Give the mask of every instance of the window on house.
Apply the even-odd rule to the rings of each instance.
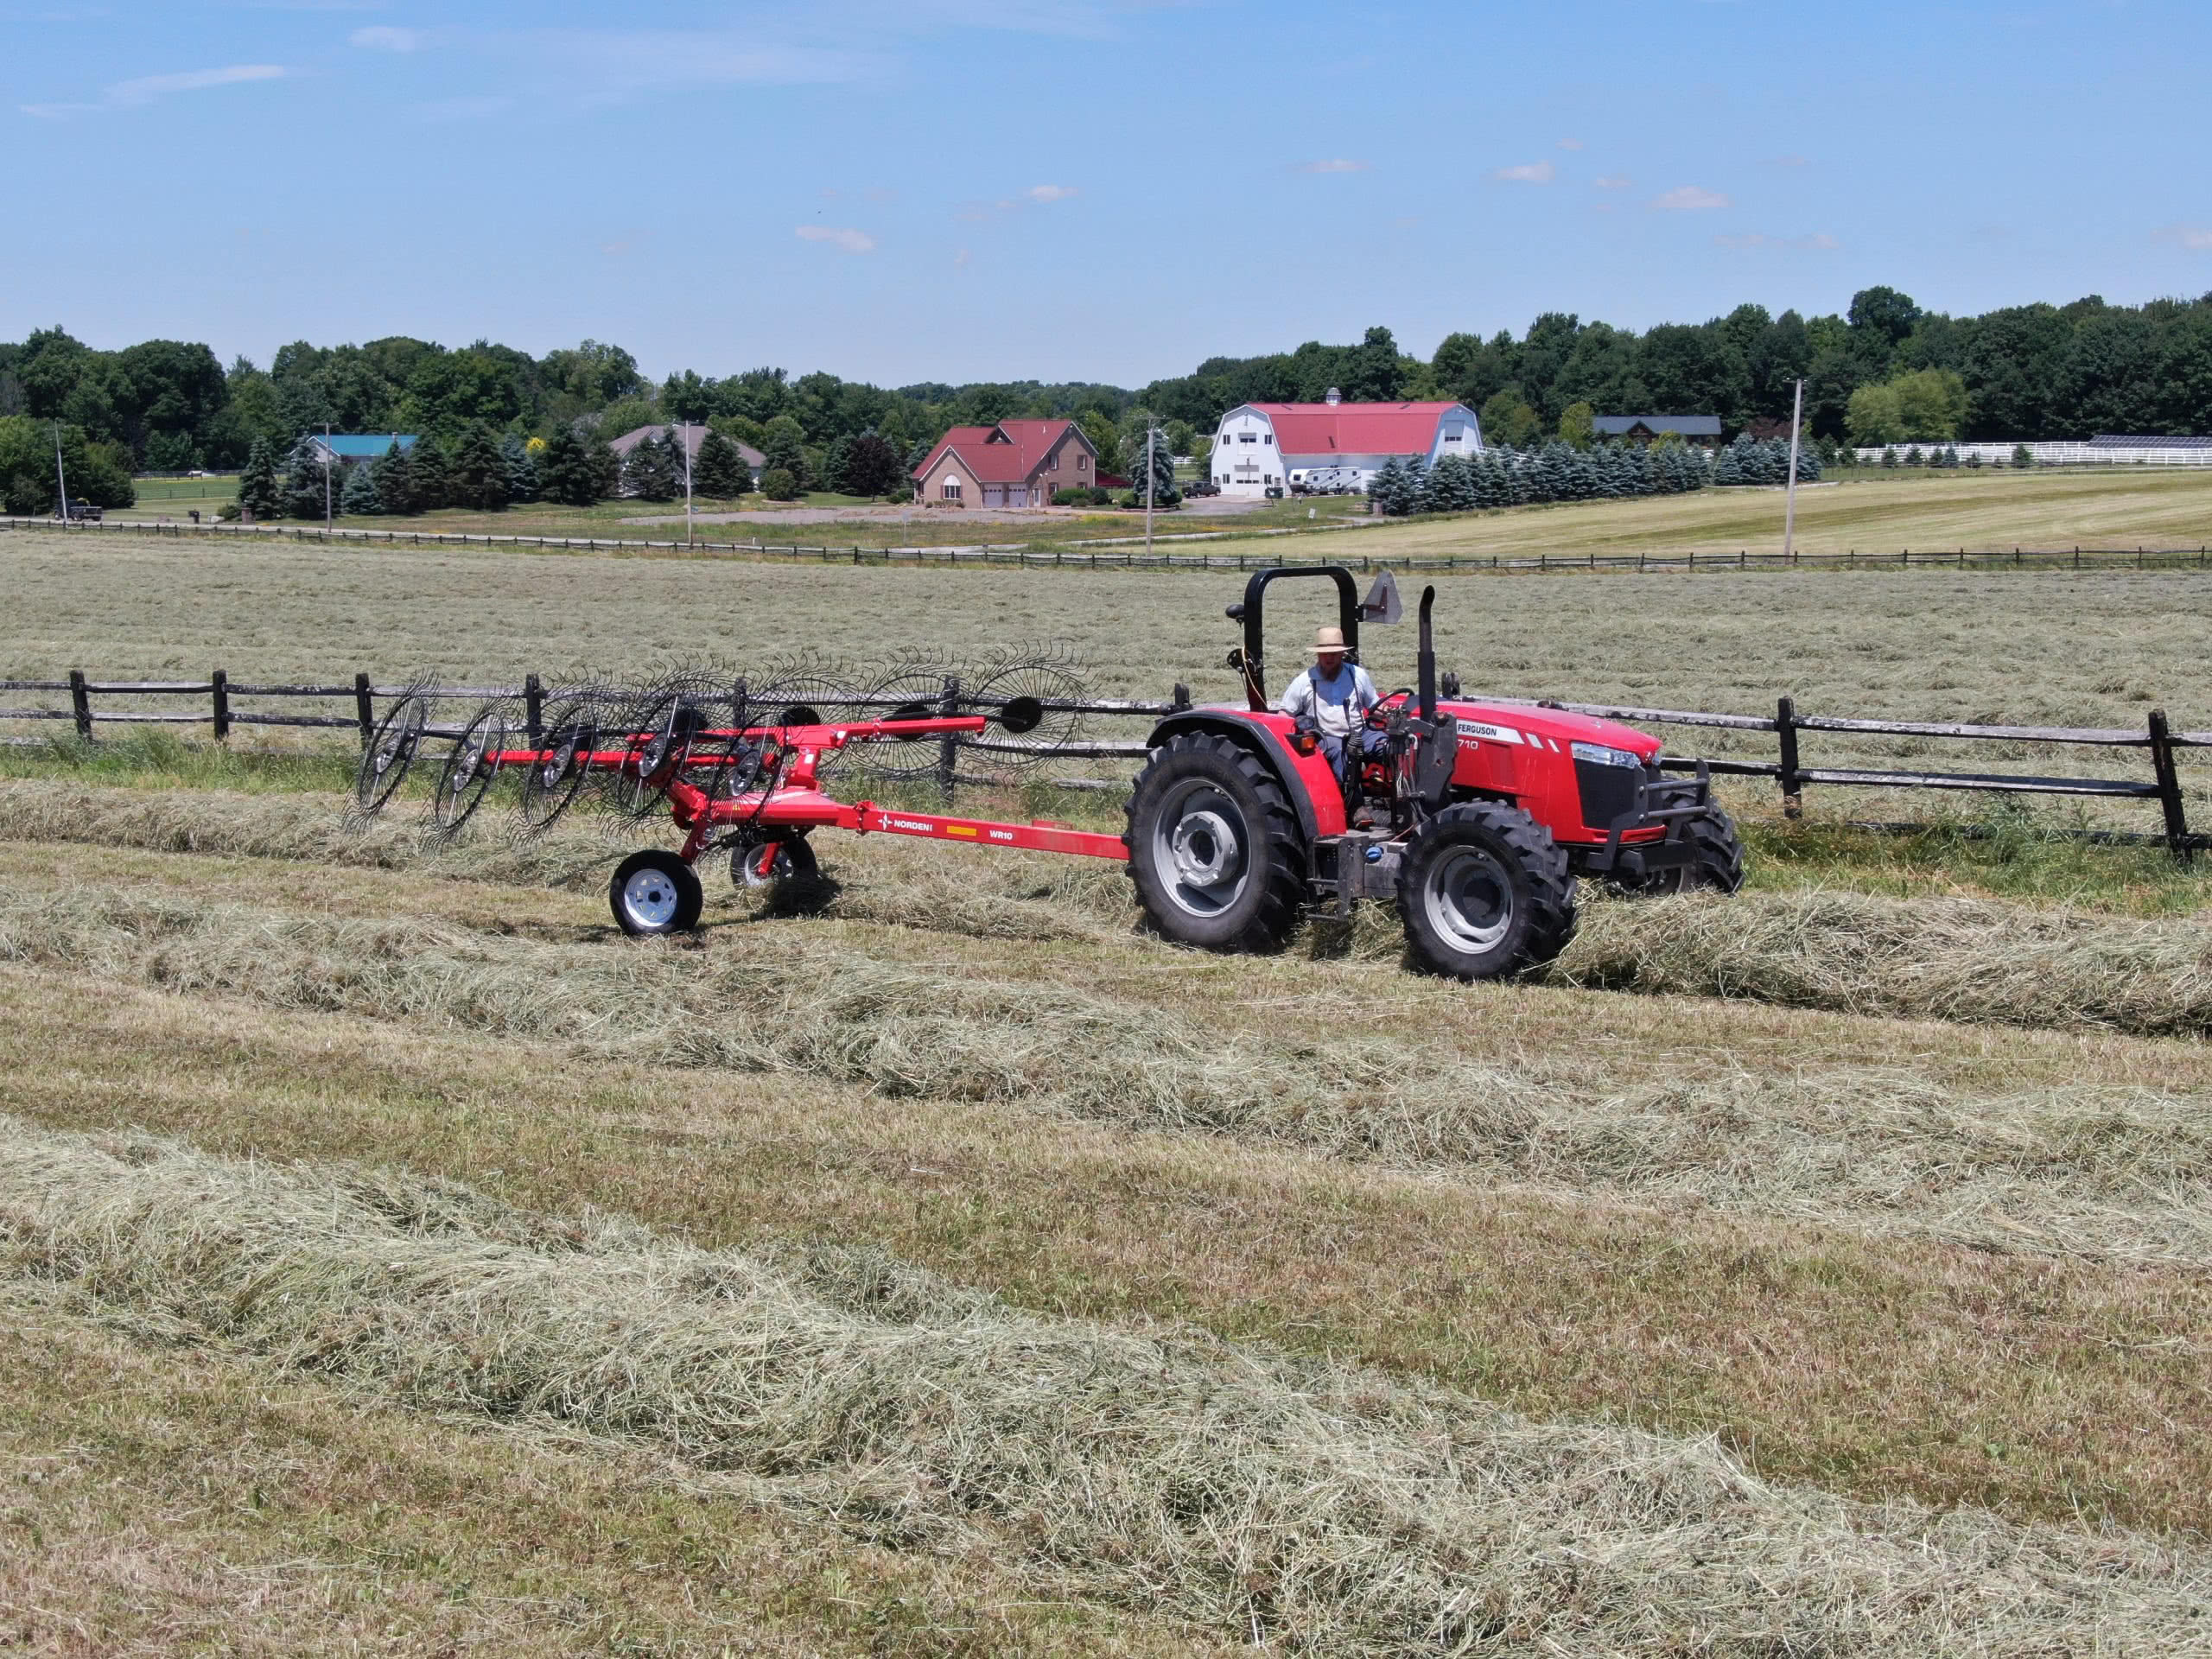
[[[1088,462],[1088,454],[1078,454],[1077,462],[1078,470],[1087,469]]]
[[[1273,438],[1271,434],[1266,434],[1262,435],[1262,441],[1268,445],[1272,446],[1273,442]]]
[[[1257,442],[1257,435],[1250,432],[1245,432],[1238,435],[1239,442],[1247,444]]]
[[[943,482],[943,499],[949,500],[960,500],[963,495],[963,485],[958,480],[948,478]]]

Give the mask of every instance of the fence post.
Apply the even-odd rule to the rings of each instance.
[[[1777,726],[1780,767],[1778,781],[1782,791],[1784,817],[1794,820],[1802,817],[1802,779],[1800,776],[1797,731],[1793,699],[1784,696],[1777,700]]]
[[[374,724],[373,700],[370,676],[365,671],[356,673],[354,686],[358,722],[363,745],[366,747],[373,734]]]
[[[2192,861],[2183,798],[2175,765],[2167,717],[2163,709],[2152,709],[2148,717],[2149,747],[2170,849],[2176,861],[2187,865]]]
[[[956,788],[958,745],[956,736],[948,734],[940,740],[937,779],[939,794],[948,805],[953,801]],[[941,713],[947,718],[957,717],[960,713],[961,681],[957,676],[949,676],[944,678]]]
[[[92,737],[92,725],[85,673],[81,670],[73,669],[68,675],[76,732],[80,740],[90,741]]]
[[[540,677],[533,671],[525,675],[524,690],[526,734],[531,748],[538,747],[542,734],[543,689]]]
[[[231,725],[226,671],[218,667],[211,673],[213,734],[217,741],[226,741],[230,734]]]

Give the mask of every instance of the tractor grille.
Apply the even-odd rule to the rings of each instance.
[[[1624,816],[1642,814],[1644,777],[1641,769],[1595,764],[1578,760],[1574,764],[1584,824],[1595,830],[1605,830]]]

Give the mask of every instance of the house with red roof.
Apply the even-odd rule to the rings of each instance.
[[[1066,487],[1091,487],[1098,482],[1097,450],[1074,422],[1065,419],[1010,419],[988,426],[959,426],[949,429],[912,473],[918,500],[927,505],[995,507],[1032,507],[1049,505],[1053,490]]]
[[[1297,488],[1360,490],[1392,457],[1407,463],[1418,457],[1432,467],[1446,455],[1475,455],[1484,448],[1477,415],[1465,404],[1442,402],[1345,403],[1332,387],[1323,403],[1243,404],[1224,416],[1212,448],[1211,477],[1224,496],[1262,497]]]

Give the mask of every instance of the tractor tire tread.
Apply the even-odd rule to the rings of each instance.
[[[1122,840],[1129,860],[1125,867],[1143,902],[1145,887],[1137,855],[1138,813],[1163,772],[1194,758],[1226,766],[1243,780],[1258,801],[1264,821],[1260,831],[1265,844],[1263,891],[1250,920],[1234,939],[1205,948],[1263,954],[1281,950],[1297,930],[1306,899],[1306,855],[1299,823],[1284,787],[1269,767],[1249,747],[1222,734],[1204,732],[1179,734],[1154,750],[1133,785],[1124,807],[1125,827]]]
[[[1408,841],[1397,887],[1396,901],[1402,925],[1416,958],[1431,971],[1469,982],[1478,977],[1509,977],[1528,973],[1553,962],[1572,940],[1578,928],[1577,884],[1567,857],[1548,830],[1521,810],[1501,802],[1478,799],[1452,804],[1420,823]],[[1442,834],[1478,823],[1509,851],[1520,868],[1528,883],[1528,921],[1511,959],[1497,975],[1480,975],[1448,967],[1422,944],[1427,937],[1426,918],[1420,916],[1416,875],[1423,866],[1425,850]]]

